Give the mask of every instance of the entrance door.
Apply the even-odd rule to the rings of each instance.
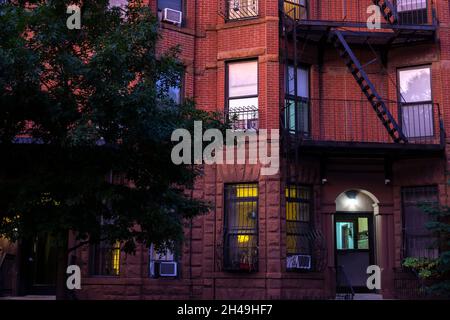
[[[23,262],[25,294],[54,294],[55,290],[57,259],[57,250],[54,239],[49,234],[44,236],[40,236],[33,240],[24,242],[23,251],[24,249]]]
[[[335,219],[335,231],[336,239],[335,243],[336,255],[336,264],[338,268],[337,283],[337,290],[342,290],[351,285],[356,292],[365,292],[369,291],[366,285],[368,276],[366,272],[368,267],[374,263],[373,232],[373,223],[372,214],[356,214],[336,214]]]

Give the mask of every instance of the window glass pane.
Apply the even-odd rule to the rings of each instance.
[[[158,8],[159,10],[163,10],[165,8],[169,8],[175,10],[182,11],[182,0],[158,0]]]
[[[112,245],[104,241],[99,244],[93,245],[91,248],[91,274],[95,275],[114,276],[119,275],[120,265],[120,242],[117,242]]]
[[[429,215],[428,215],[418,206],[423,203],[436,204],[438,203],[438,192],[437,187],[433,186],[427,187],[416,187],[402,188],[403,216],[404,240],[405,257],[428,258],[437,258],[439,251],[436,245],[437,239],[426,226],[427,222],[431,220]]]
[[[231,19],[239,19],[243,18],[254,17],[258,15],[258,1],[260,0],[228,0],[228,18]]]
[[[297,101],[297,112],[295,112],[296,108],[295,107],[295,100],[287,100],[286,113],[286,123],[291,131],[295,131],[303,133],[309,133],[309,105],[307,102]]]
[[[309,69],[297,67],[297,96],[307,98],[309,97]],[[295,81],[294,66],[288,66],[288,77],[286,87],[286,93],[289,95],[295,95]]]
[[[358,249],[369,249],[369,233],[368,218],[358,218],[358,233],[357,237],[358,245]]]
[[[116,7],[126,7],[128,3],[128,0],[109,0],[109,8]]]
[[[182,103],[181,102],[181,92],[180,87],[169,87],[168,92],[168,94],[169,98],[178,104]]]
[[[286,0],[288,1],[284,1],[284,12],[289,16],[292,18],[297,20],[301,19],[305,19],[307,18],[307,14],[306,1],[308,0]]]
[[[169,86],[163,87],[163,84],[161,80],[158,80],[156,83],[157,88],[162,94],[166,94],[168,98],[175,102],[175,103],[180,104],[181,102],[181,83],[178,84],[178,86]],[[164,93],[163,90],[167,90]]]
[[[241,184],[239,185],[229,185],[225,186],[225,222],[224,265],[226,269],[234,270],[253,271],[257,269],[257,246],[258,214],[258,186],[255,184]]]
[[[256,98],[235,99],[230,99],[229,102],[229,108],[230,112],[235,111],[239,111],[257,109],[258,107],[258,97],[254,97]]]
[[[355,249],[354,236],[354,223],[352,222],[336,222],[336,229],[337,249],[340,250],[351,250]]]
[[[291,185],[286,187],[285,193],[286,195],[286,248],[288,257],[294,255],[311,255],[311,203],[310,205],[311,197],[311,187]]]
[[[426,9],[427,5],[427,0],[397,0],[397,8],[398,12],[409,11],[421,9]]]
[[[258,80],[257,61],[248,61],[244,62],[228,63],[229,91],[229,97],[238,97],[247,96],[258,95]]]
[[[422,68],[420,69],[403,70],[399,71],[400,91],[401,95],[400,99],[402,103],[403,102],[409,103],[425,101],[432,101],[431,92],[431,87],[430,68]]]
[[[432,104],[418,104],[414,105],[402,106],[402,128],[405,135],[410,138],[419,137],[430,137],[434,135],[433,120],[433,108]]]

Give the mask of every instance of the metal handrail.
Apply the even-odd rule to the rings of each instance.
[[[357,142],[374,143],[393,143],[386,130],[367,100],[333,99],[307,99],[298,97],[295,104],[295,97],[287,96],[285,105],[281,107],[282,121],[282,130],[311,141]],[[409,104],[388,100],[384,100],[387,108],[400,125],[403,132],[408,138],[409,144],[435,145],[444,145],[446,136],[440,105],[433,102],[426,102],[414,104]]]
[[[347,274],[346,274],[344,266],[338,264],[337,269],[338,274],[337,275],[339,280],[339,276],[341,275],[345,283],[344,283],[347,288],[349,289],[351,295],[352,301],[355,295],[355,292],[352,285],[351,284],[350,280],[348,278]]]

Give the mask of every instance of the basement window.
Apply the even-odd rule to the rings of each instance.
[[[434,136],[433,105],[432,100],[431,77],[431,68],[429,67],[418,67],[403,69],[399,70],[398,74],[399,82],[399,98],[401,111],[402,125],[402,129],[405,135],[409,138],[413,138],[430,137]]]
[[[228,271],[255,272],[258,270],[258,184],[240,184],[238,185],[225,185],[225,200],[224,237],[224,269]]]
[[[438,257],[439,253],[438,247],[436,246],[437,238],[425,225],[430,221],[430,216],[425,213],[420,207],[420,204],[427,203],[433,205],[438,203],[438,190],[437,186],[426,186],[424,187],[408,187],[402,188],[403,231],[403,252],[404,258],[408,257],[421,258],[427,258],[434,259]]]
[[[286,187],[286,240],[287,262],[287,270],[307,270],[311,269],[311,257],[312,253],[311,246],[312,217],[312,188],[307,186],[290,185]],[[308,262],[308,263],[299,264],[299,261]]]
[[[99,243],[92,245],[90,249],[90,274],[96,276],[118,276],[120,268],[120,242],[111,243],[106,241],[103,241]]]
[[[164,251],[158,251],[156,247],[152,244],[149,249],[149,271],[150,277],[154,278],[167,277],[177,277],[179,273],[178,270],[178,257],[176,253],[168,249]]]

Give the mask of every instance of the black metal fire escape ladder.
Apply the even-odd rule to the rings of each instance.
[[[330,39],[339,52],[340,57],[344,59],[346,65],[358,84],[374,110],[394,142],[399,143],[407,143],[408,141],[401,129],[387,108],[385,103],[377,91],[364,70],[360,62],[351,49],[345,39],[341,31],[335,29],[332,30]]]

